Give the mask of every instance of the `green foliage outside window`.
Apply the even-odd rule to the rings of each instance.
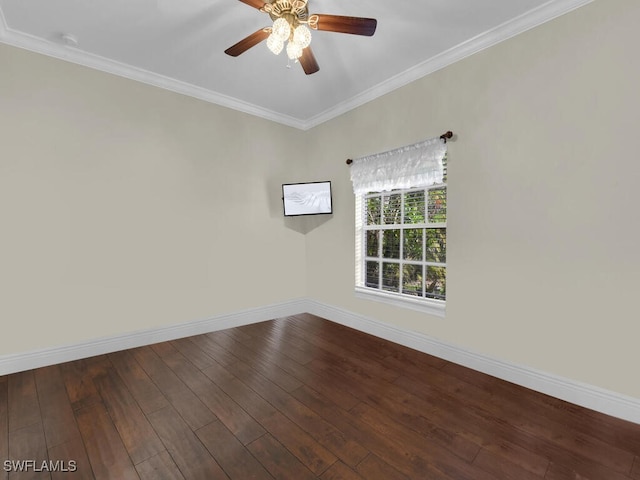
[[[415,296],[442,299],[446,299],[446,225],[447,205],[446,186],[440,185],[432,188],[416,189],[368,195],[365,204],[366,219],[365,244],[366,261],[365,286]]]

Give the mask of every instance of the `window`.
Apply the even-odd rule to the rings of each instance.
[[[447,212],[446,149],[438,154],[439,174],[434,178],[416,177],[410,181],[413,185],[393,183],[383,189],[360,188],[356,193],[356,295],[443,316],[446,297],[446,242]]]

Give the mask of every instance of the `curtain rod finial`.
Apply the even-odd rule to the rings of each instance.
[[[446,143],[447,141],[447,139],[451,139],[453,136],[453,132],[451,131],[447,131],[447,132],[441,135],[440,138],[441,139]]]

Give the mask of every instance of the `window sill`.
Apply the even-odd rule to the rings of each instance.
[[[431,299],[413,298],[407,296],[403,296],[363,287],[355,286],[355,294],[356,298],[376,301],[391,305],[398,307],[405,308],[436,316],[443,318],[445,317],[445,302]]]

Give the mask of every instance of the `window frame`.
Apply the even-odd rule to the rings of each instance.
[[[425,191],[425,216],[428,216],[428,190],[445,189],[448,193],[447,184],[443,183],[382,192],[370,192],[362,194],[356,196],[356,260],[355,297],[377,301],[396,306],[406,308],[441,317],[445,317],[446,307],[446,300],[408,294],[402,292],[403,288],[402,268],[403,264],[419,265],[423,267],[422,283],[423,295],[425,294],[426,268],[430,266],[444,267],[446,276],[447,262],[426,261],[426,235],[423,235],[423,258],[419,261],[412,259],[403,259],[404,242],[400,240],[399,245],[398,258],[385,258],[382,251],[383,247],[382,237],[385,230],[401,230],[400,239],[404,238],[403,231],[413,229],[447,229],[447,222],[413,224],[404,222],[405,204],[405,197],[408,192]],[[383,197],[401,193],[401,223],[383,224]],[[400,265],[399,284],[397,292],[388,291],[384,289],[382,278],[383,273],[381,267],[383,263],[395,263]],[[380,223],[368,225],[365,217],[367,198],[381,197]],[[371,287],[366,285],[367,261],[376,261],[380,263],[378,287]],[[378,255],[374,257],[368,256],[366,250],[367,232],[373,230],[380,231],[378,242]]]

